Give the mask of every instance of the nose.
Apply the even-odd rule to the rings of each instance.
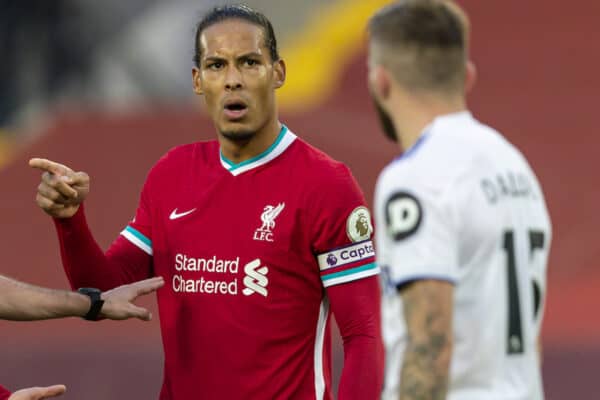
[[[242,88],[242,76],[238,68],[230,67],[227,71],[225,82],[225,90],[238,90]]]

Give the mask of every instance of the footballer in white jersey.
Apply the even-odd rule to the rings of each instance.
[[[423,279],[437,279],[452,282],[454,286],[453,329],[453,350],[451,359],[448,400],[512,399],[543,399],[537,343],[539,337],[546,283],[546,270],[551,234],[550,222],[540,185],[522,154],[494,130],[476,121],[468,111],[438,117],[424,131],[415,145],[385,168],[378,180],[375,197],[377,250],[378,263],[384,271],[383,332],[386,349],[386,371],[384,399],[398,399],[402,358],[406,338],[402,302],[398,289],[408,282]]]
[[[544,396],[540,366],[539,338],[546,290],[546,272],[552,233],[550,220],[540,184],[523,155],[495,130],[477,121],[467,109],[466,94],[475,81],[476,70],[469,58],[469,21],[463,10],[452,0],[398,0],[377,12],[369,21],[369,87],[386,135],[397,143],[403,154],[388,165],[379,176],[375,194],[376,254],[384,286],[382,305],[382,331],[386,352],[385,379],[382,398],[386,400],[542,400]]]

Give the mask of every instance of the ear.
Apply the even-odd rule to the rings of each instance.
[[[200,71],[197,67],[193,67],[192,71],[193,85],[194,92],[198,95],[203,95],[202,85],[201,80],[201,75]]]
[[[477,78],[477,70],[475,65],[472,61],[468,60],[466,64],[465,85],[465,93],[468,93],[474,86],[476,82]]]
[[[286,66],[285,61],[281,59],[273,63],[274,82],[275,88],[276,89],[280,88],[284,85],[286,77]]]
[[[388,71],[381,65],[377,65],[372,68],[370,72],[370,79],[371,89],[376,97],[383,101],[387,100],[390,95],[392,87],[392,79]]]

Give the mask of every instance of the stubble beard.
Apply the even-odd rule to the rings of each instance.
[[[392,119],[390,115],[379,103],[373,95],[372,97],[373,103],[381,126],[384,133],[387,138],[395,142],[398,142],[398,138],[396,130]]]
[[[220,131],[221,135],[228,140],[238,143],[245,143],[249,141],[256,136],[256,132],[248,130],[243,130],[239,131]]]

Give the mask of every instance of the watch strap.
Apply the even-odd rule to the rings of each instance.
[[[99,315],[101,310],[104,303],[104,300],[101,299],[101,291],[97,289],[93,288],[79,288],[78,291],[80,294],[87,295],[90,299],[91,303],[90,308],[86,314],[83,318],[87,320],[94,321],[98,320]]]

